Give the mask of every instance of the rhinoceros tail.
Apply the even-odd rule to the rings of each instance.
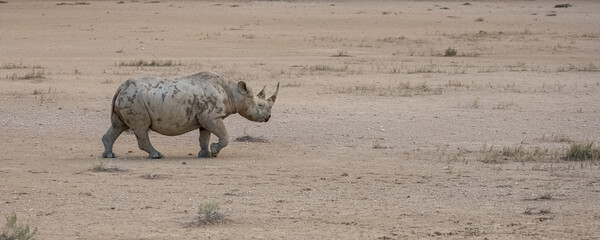
[[[117,112],[115,107],[117,98],[120,94],[126,87],[126,85],[125,83],[120,86],[119,87],[115,93],[112,99],[111,112],[111,122],[114,127],[125,125],[124,120],[123,122],[122,118],[118,112]]]

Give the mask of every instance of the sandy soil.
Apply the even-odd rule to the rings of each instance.
[[[432,238],[521,239],[600,239],[600,166],[594,161],[574,162],[561,159],[567,148],[573,144],[600,141],[600,30],[600,1],[568,1],[573,7],[554,9],[555,1],[408,1],[269,1],[265,2],[141,1],[88,1],[86,6],[74,2],[9,0],[0,7],[0,216],[16,213],[20,221],[38,227],[38,239],[407,239]],[[138,148],[133,134],[124,133],[114,146],[118,159],[103,161],[101,137],[109,126],[110,100],[119,83],[139,75],[181,76],[209,69],[249,83],[256,90],[266,85],[270,95],[279,81],[282,86],[269,123],[252,123],[235,114],[225,120],[233,142],[216,159],[198,159],[197,130],[175,138],[151,134],[152,143],[167,157],[152,161]],[[199,204],[216,200],[230,221],[219,225],[190,226]],[[172,66],[127,66],[138,60],[172,62]],[[94,172],[89,169],[102,161],[119,172]],[[266,143],[233,141],[240,136],[265,139]],[[443,57],[448,47],[457,50],[456,56]]]

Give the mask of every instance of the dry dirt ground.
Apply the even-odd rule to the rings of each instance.
[[[554,8],[558,1],[279,1],[97,1],[77,2],[8,0],[0,5],[0,225],[5,226],[5,217],[15,212],[21,222],[38,228],[38,239],[408,239],[433,238],[518,239],[600,239],[600,167],[597,161],[563,161],[566,150],[573,144],[600,141],[600,1],[568,1],[570,8]],[[115,146],[116,160],[103,160],[101,137],[108,128],[111,98],[119,83],[140,75],[181,76],[208,69],[245,81],[256,90],[265,85],[270,95],[279,81],[282,86],[269,123],[253,123],[237,115],[225,119],[232,141],[216,159],[198,159],[198,131],[172,138],[151,133],[153,143],[166,157],[160,160],[148,160],[131,133],[122,134]],[[191,226],[199,204],[217,201],[229,221],[217,225]],[[89,169],[101,163],[120,171],[94,172]],[[135,66],[139,61],[156,62],[158,66]],[[234,141],[243,136],[264,141],[250,142]],[[449,48],[456,50],[456,56],[444,56]]]

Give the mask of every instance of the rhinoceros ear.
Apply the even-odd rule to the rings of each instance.
[[[262,90],[258,93],[257,97],[259,97],[259,98],[264,100],[265,99],[265,95],[264,90],[265,92],[266,85],[265,85]]]
[[[244,81],[240,81],[239,83],[238,81],[238,90],[240,94],[245,95],[250,95],[252,94],[252,90],[248,87]]]

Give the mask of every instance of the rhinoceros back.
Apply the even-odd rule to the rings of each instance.
[[[121,91],[115,96],[114,103],[114,110],[127,125],[146,125],[153,131],[166,135],[179,135],[199,128],[204,118],[210,118],[211,114],[216,114],[222,111],[222,105],[223,99],[227,96],[219,95],[219,86],[210,81],[198,81],[198,79],[187,79],[185,78],[173,81],[155,77],[146,77],[127,81],[120,87]]]

